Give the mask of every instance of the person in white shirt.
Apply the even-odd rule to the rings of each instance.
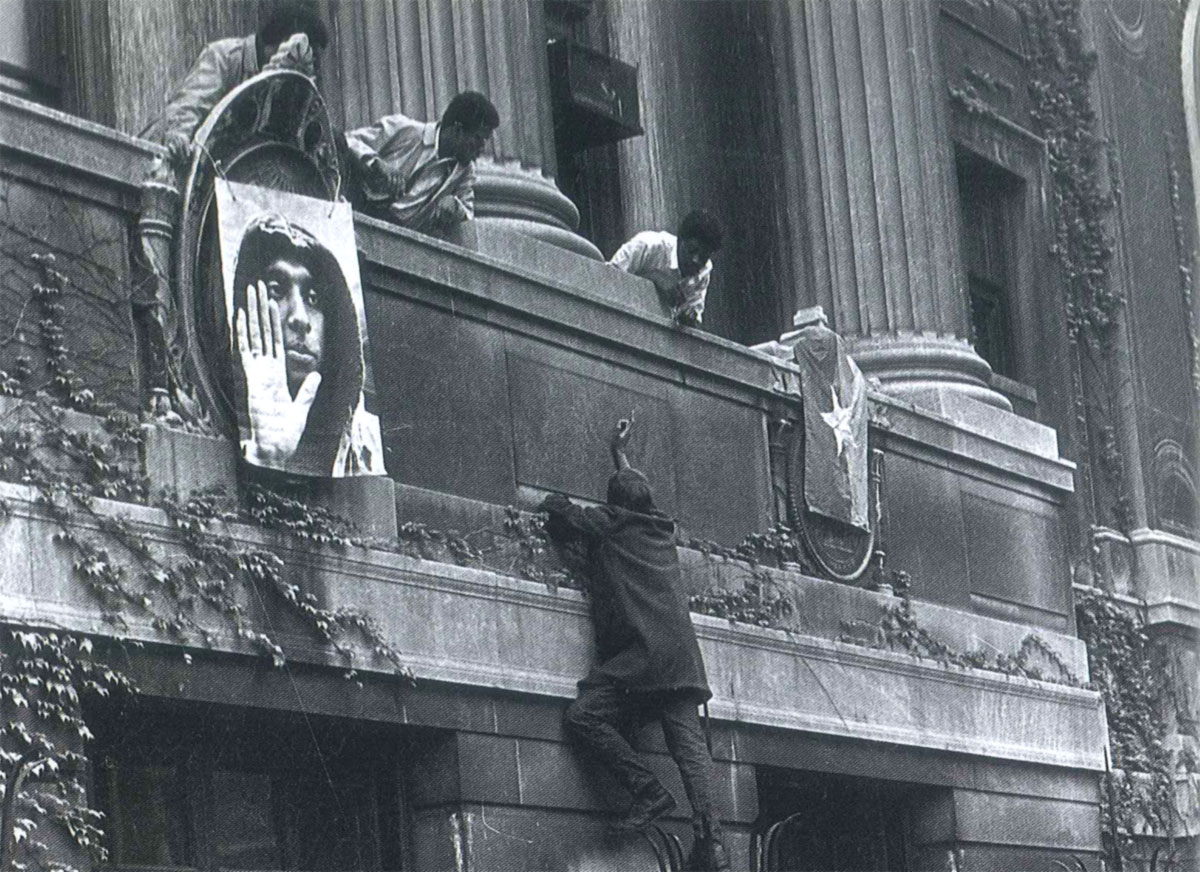
[[[712,267],[711,257],[722,245],[723,233],[720,223],[712,214],[704,210],[694,210],[684,217],[675,235],[665,231],[642,231],[621,246],[609,261],[610,265],[652,281],[676,322],[685,326],[697,327],[701,324]]]

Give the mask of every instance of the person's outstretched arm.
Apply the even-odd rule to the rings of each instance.
[[[548,515],[546,529],[551,539],[559,543],[564,543],[577,539],[587,540],[603,536],[611,524],[610,520],[602,509],[578,506],[562,494],[550,494],[542,501],[537,510]]]
[[[610,450],[614,466],[617,471],[630,468],[630,464],[626,454],[626,449],[628,444],[633,423],[633,415],[628,419],[619,419],[610,438]]]

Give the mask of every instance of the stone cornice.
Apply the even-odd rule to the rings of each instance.
[[[122,133],[111,128],[10,95],[0,92],[0,148],[12,149],[71,170],[84,173],[126,187],[136,187],[140,185],[152,160],[162,153],[159,147],[148,142]]]
[[[1200,555],[1200,544],[1197,540],[1188,538],[1165,531],[1147,528],[1140,528],[1132,531],[1128,534],[1128,540],[1136,546],[1146,544],[1159,544],[1193,554]]]
[[[717,717],[739,722],[1009,760],[1092,770],[1102,770],[1105,727],[1100,697],[1095,692],[977,670],[951,668],[901,653],[694,616],[715,696],[711,708]],[[286,537],[232,524],[227,529],[238,541],[274,547],[287,563],[290,581],[318,594],[328,608],[353,607],[367,611],[420,679],[566,700],[588,665],[591,629],[582,595],[483,571],[364,549],[340,553],[295,547]],[[0,483],[0,493],[13,511],[0,523],[0,557],[8,568],[0,597],[0,620],[33,622],[101,636],[115,635],[92,596],[72,576],[72,553],[52,541],[55,528],[29,487]],[[163,514],[153,508],[96,500],[99,513],[124,516],[165,553],[177,546]],[[274,635],[294,661],[343,667],[344,661],[276,616]],[[185,648],[152,626],[150,617],[130,614],[120,636],[147,643]],[[247,642],[213,620],[214,650],[250,655]],[[386,673],[386,667],[358,664],[360,673]],[[91,522],[81,516],[79,526],[86,531]]]

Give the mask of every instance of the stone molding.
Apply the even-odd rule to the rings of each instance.
[[[954,669],[899,653],[695,616],[715,695],[711,708],[718,717],[744,723],[1078,769],[1101,771],[1106,730],[1098,693],[976,670]],[[281,536],[231,524],[230,531],[241,541],[271,544],[293,570],[292,580],[317,591],[329,608],[352,605],[370,613],[420,679],[564,699],[574,695],[574,683],[587,669],[590,634],[586,603],[577,591],[559,590],[483,571],[363,549],[342,554],[292,548]],[[23,485],[0,484],[13,513],[0,523],[0,555],[11,570],[0,599],[0,616],[7,620],[36,622],[107,637],[113,633],[87,591],[73,579],[70,554],[51,541],[55,526],[36,503],[36,492]],[[97,499],[99,512],[124,515],[160,547],[170,550],[174,538],[160,510]],[[332,666],[344,666],[329,650],[277,627],[275,635],[294,660]],[[130,615],[127,637],[154,644],[177,644],[150,626],[149,619]],[[217,651],[249,654],[247,646],[220,627],[214,640]],[[361,672],[387,672],[360,665]],[[977,619],[963,613],[964,624]]]
[[[632,356],[649,368],[667,365],[723,393],[731,387],[744,394],[737,399],[757,405],[778,394],[776,373],[790,367],[739,344],[709,334],[675,327],[647,306],[631,305],[627,298],[645,297],[646,281],[615,274],[605,265],[523,237],[517,250],[526,254],[531,247],[548,249],[546,263],[503,258],[502,230],[494,227],[485,253],[357,215],[358,243],[367,260],[380,268],[452,289],[456,295],[473,297],[487,307],[507,309],[524,325],[548,324],[557,332],[580,334],[580,325],[596,325],[589,333],[609,347],[620,346],[624,364]],[[153,144],[82,119],[0,92],[0,145],[42,160],[50,160],[137,193],[151,160],[162,152]],[[888,416],[894,433],[916,433],[939,449],[972,461],[984,457],[1003,474],[1011,471],[1068,492],[1073,465],[1045,452],[1030,453],[1021,443],[1006,444],[961,424],[948,425],[942,416],[878,392],[872,392],[872,401]],[[375,281],[371,290],[387,292],[388,288]]]
[[[121,186],[136,189],[141,185],[152,160],[164,154],[162,149],[150,142],[127,135],[111,128],[4,93],[0,91],[0,146],[47,160],[70,170],[84,172]]]
[[[540,335],[547,327],[557,336],[579,335],[581,325],[591,325],[587,334],[613,352],[615,360],[658,374],[664,365],[682,373],[685,379],[724,396],[733,390],[738,401],[759,405],[780,396],[778,372],[796,372],[794,365],[710,334],[675,327],[666,319],[611,298],[615,277],[636,283],[630,293],[637,293],[642,281],[624,276],[613,276],[605,265],[565,255],[545,264],[557,271],[540,272],[537,261],[503,259],[499,229],[492,228],[486,254],[358,215],[359,247],[368,264],[383,271],[364,275],[364,281],[374,292],[393,293],[386,275],[417,279],[449,290],[458,298],[470,298],[483,308],[477,317],[499,318],[489,310],[501,310],[512,316],[513,329]],[[869,396],[888,420],[888,432],[928,444],[945,455],[993,468],[1003,476],[1016,475],[1025,480],[1064,493],[1072,491],[1074,464],[1058,457],[1056,442],[1047,428],[991,406],[979,413],[1012,425],[1002,428],[957,422],[946,415],[875,390]],[[513,249],[525,252],[542,244],[522,239]],[[466,318],[472,311],[456,302],[457,310]],[[1011,442],[995,438],[1002,431]]]
[[[1134,592],[1145,601],[1148,625],[1176,624],[1200,630],[1200,542],[1163,531],[1145,528],[1130,531],[1128,538],[1133,550]]]

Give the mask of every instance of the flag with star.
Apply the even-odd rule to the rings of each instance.
[[[868,412],[865,377],[844,350],[841,338],[831,329],[819,323],[799,330],[793,357],[800,370],[805,432],[804,497],[808,510],[864,530],[869,529],[867,428]]]

